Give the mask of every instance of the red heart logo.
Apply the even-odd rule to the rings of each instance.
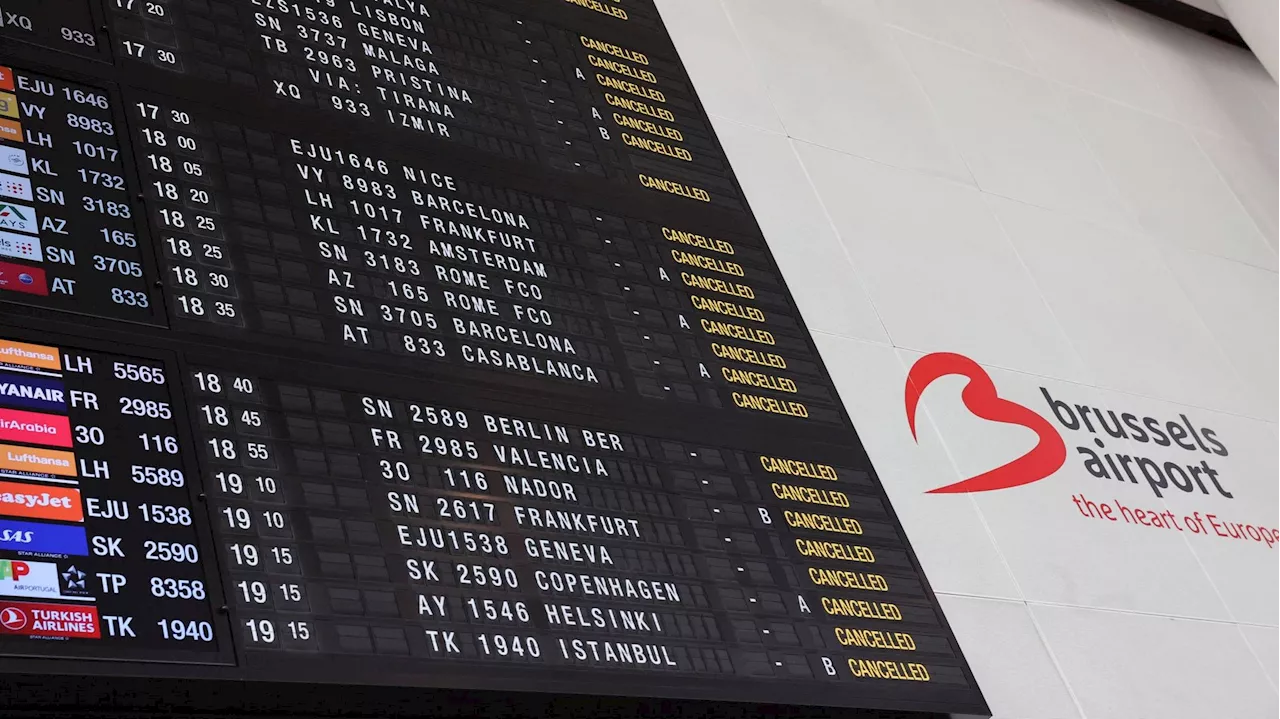
[[[969,379],[961,395],[964,405],[976,416],[982,419],[1025,427],[1038,435],[1038,444],[1024,455],[1001,466],[965,480],[931,490],[927,493],[966,493],[998,490],[1029,484],[1046,478],[1058,470],[1066,461],[1066,447],[1059,433],[1045,418],[1026,407],[999,397],[992,379],[978,363],[964,356],[952,353],[934,353],[923,357],[914,364],[908,374],[905,391],[906,414],[912,434],[916,438],[916,412],[920,396],[931,383],[942,377],[955,374]]]

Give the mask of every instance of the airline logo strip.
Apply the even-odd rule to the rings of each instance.
[[[28,636],[58,638],[100,638],[99,619],[96,607],[41,603],[0,601],[0,634],[14,634]]]
[[[71,427],[69,417],[11,409],[0,409],[0,441],[8,441],[67,448],[72,447]]]
[[[16,119],[8,119],[0,118],[0,139],[18,143],[23,142],[23,133],[20,123],[16,121],[18,114],[16,109],[16,97],[12,94],[15,90],[15,82],[13,72],[11,68],[0,66],[0,94],[4,94],[15,98],[14,104],[15,108],[13,115],[5,114]],[[0,169],[5,169],[2,161],[0,163]],[[0,162],[4,159],[0,156]]]
[[[0,368],[21,372],[57,377],[61,377],[61,355],[58,348],[0,339]]]
[[[77,461],[74,453],[51,448],[71,448],[73,444],[70,419],[67,415],[67,391],[61,375],[61,353],[59,348],[0,339],[0,477],[76,485]],[[0,515],[21,516],[40,516],[5,511],[3,498],[0,498]],[[31,410],[48,410],[60,414],[51,414]],[[81,521],[78,516],[71,521]]]
[[[29,206],[16,203],[0,202],[0,229],[32,234],[38,233],[38,220],[35,208]]]
[[[34,197],[27,152],[21,148],[0,144],[0,257],[39,263],[43,260],[43,248],[38,236],[39,220],[35,208],[15,201],[33,201]],[[49,296],[48,280],[44,270],[38,267],[0,261],[0,293],[5,291],[42,296]],[[0,141],[23,143],[19,100],[15,92],[14,76],[10,67],[0,67]]]
[[[86,530],[81,526],[41,523],[0,519],[0,550],[5,550],[35,554],[63,555],[88,556],[88,544]]]
[[[42,255],[42,247],[38,237],[8,232],[0,230],[0,257],[7,257],[35,262],[40,262]]]
[[[168,568],[185,576],[142,581],[157,570],[144,550],[145,542],[169,546],[194,566],[197,552],[189,507],[174,505],[175,494],[166,488],[141,497],[137,488],[185,486],[179,459],[169,466],[152,466],[155,443],[165,440],[169,449],[176,433],[171,422],[162,429],[156,415],[140,420],[122,409],[118,418],[93,413],[132,396],[169,410],[162,361],[0,338],[0,643],[10,654],[18,639],[86,641],[102,640],[147,648],[172,640],[173,625],[137,621],[136,613],[162,611],[176,623],[200,616],[195,631],[207,632],[206,642],[213,643],[212,608],[203,603],[193,613],[193,599],[205,600],[203,580],[190,576],[204,572],[199,566]],[[83,441],[77,437],[91,417],[94,424],[105,422],[110,428]],[[141,460],[127,472],[115,477],[118,464]],[[141,447],[129,441],[135,428],[143,433]],[[172,412],[151,412],[172,421]],[[155,604],[175,607],[173,616]],[[104,520],[113,526],[108,535],[102,531]]]
[[[0,516],[4,516],[70,522],[83,522],[84,517],[79,490],[71,487],[40,486],[13,482],[0,481]]]
[[[0,171],[23,175],[28,175],[30,171],[28,156],[25,150],[16,147],[0,145]],[[0,122],[0,139],[9,139],[4,132]]]
[[[67,411],[65,386],[61,380],[34,376],[29,376],[0,372],[0,405],[25,409],[61,412]]]
[[[45,296],[49,295],[48,280],[45,270],[35,267],[0,261],[0,290],[5,290]]]
[[[81,601],[93,601],[88,585],[88,574],[73,563],[61,563],[12,559],[0,559],[0,597],[23,597],[47,599],[63,599]]]

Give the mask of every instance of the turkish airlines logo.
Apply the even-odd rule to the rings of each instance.
[[[1039,438],[1036,446],[1022,456],[996,468],[962,481],[934,489],[927,493],[936,494],[972,493],[1017,487],[1045,479],[1062,467],[1067,457],[1066,447],[1060,434],[1045,418],[1028,408],[1000,397],[991,378],[981,366],[967,357],[952,353],[933,353],[918,360],[908,373],[905,390],[905,409],[912,436],[916,439],[916,412],[920,397],[930,384],[944,376],[959,375],[970,380],[960,395],[969,412],[982,419],[1025,427],[1035,432]]]
[[[27,627],[29,620],[27,614],[19,608],[10,606],[0,610],[0,626],[11,632],[20,632]]]

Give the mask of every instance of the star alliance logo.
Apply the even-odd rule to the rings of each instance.
[[[87,590],[87,574],[72,565],[62,572],[61,576],[68,590],[81,591]]]

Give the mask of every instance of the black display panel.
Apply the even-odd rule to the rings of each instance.
[[[220,713],[362,711],[389,716],[522,708],[525,713],[666,712],[712,715],[825,711],[818,707],[986,714],[985,704],[805,327],[655,9],[647,0],[89,0],[5,5],[0,33],[0,621],[0,669],[14,688],[9,708],[173,708]]]

